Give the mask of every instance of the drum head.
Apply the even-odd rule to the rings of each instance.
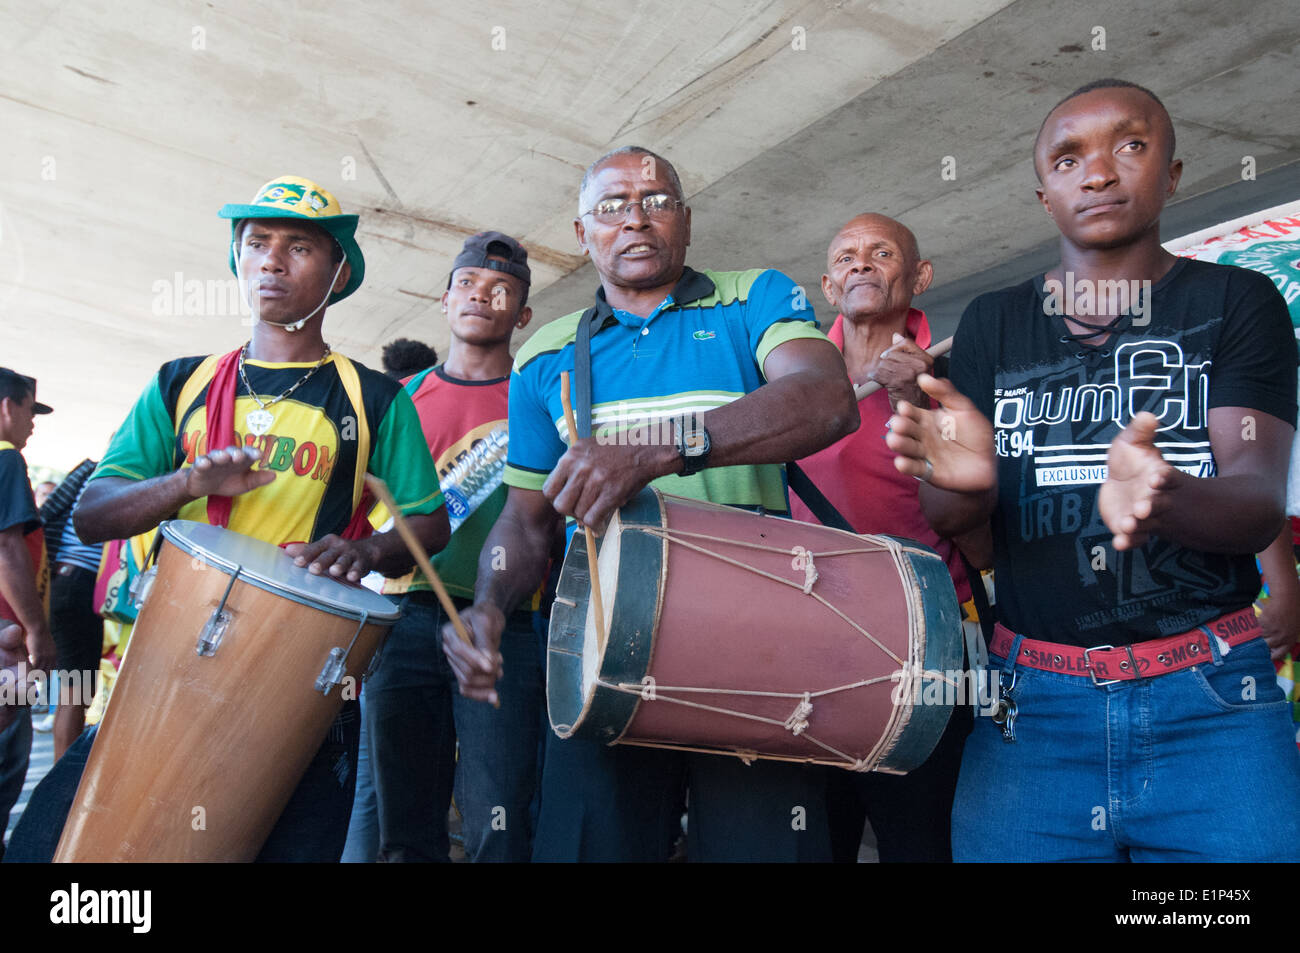
[[[193,557],[228,574],[239,569],[239,579],[297,602],[339,615],[360,619],[363,615],[376,621],[396,621],[401,614],[392,601],[370,590],[346,584],[328,576],[315,575],[300,567],[278,546],[216,526],[185,520],[169,520],[159,527],[165,539]]]

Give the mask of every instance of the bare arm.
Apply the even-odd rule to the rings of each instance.
[[[1263,552],[1276,538],[1283,518],[1287,468],[1294,427],[1261,411],[1238,407],[1220,407],[1209,410],[1210,442],[1219,473],[1213,478],[1193,477],[1166,463],[1154,443],[1158,419],[1147,413],[1138,414],[1112,443],[1108,456],[1108,478],[1097,495],[1100,513],[1113,535],[1117,551],[1142,545],[1152,535],[1204,552],[1237,554]]]
[[[811,339],[793,339],[771,350],[763,368],[768,384],[742,398],[703,416],[711,441],[710,466],[773,463],[782,463],[808,456],[859,429],[860,418],[852,384],[845,373],[843,357],[832,343]]]
[[[29,697],[34,682],[28,664],[28,650],[24,644],[22,628],[6,619],[0,619],[0,686],[6,695],[10,692],[19,697]],[[0,702],[0,733],[5,730],[14,722],[19,705]],[[20,685],[27,690],[20,695]]]
[[[274,471],[252,470],[262,455],[251,448],[230,447],[197,457],[193,466],[143,481],[112,477],[99,478],[88,485],[72,517],[80,538],[91,543],[130,537],[152,529],[164,520],[173,517],[184,504],[211,495],[235,496],[268,484],[275,479]],[[358,541],[348,541],[332,533],[310,544],[297,543],[286,547],[286,552],[314,574],[326,574],[358,583],[372,568],[390,574],[401,574],[414,563],[398,534],[391,531]],[[429,552],[441,551],[451,534],[445,510],[438,513],[408,517],[411,527]]]
[[[444,626],[442,637],[443,650],[457,677],[462,695],[484,701],[497,702],[495,683],[503,672],[499,646],[506,619],[540,584],[546,571],[555,535],[563,532],[563,520],[540,491],[509,487],[506,504],[485,541],[479,560],[474,604],[461,613],[462,620],[472,634],[474,647],[466,646],[456,635],[450,623]]]
[[[33,666],[43,672],[51,672],[56,664],[56,652],[45,611],[35,584],[35,572],[24,537],[22,523],[0,532],[0,592],[16,614],[18,623],[23,629]]]
[[[856,430],[861,420],[840,352],[829,342],[798,338],[774,348],[764,364],[768,384],[700,418],[710,435],[710,467],[784,462],[809,455]],[[604,445],[591,438],[577,441],[566,451],[542,490],[561,514],[572,515],[594,528],[602,528],[613,511],[656,478],[681,472],[682,461],[675,446],[660,443],[647,446]]]
[[[231,447],[198,457],[192,467],[180,469],[161,476],[141,481],[115,477],[103,477],[88,484],[73,514],[74,526],[82,541],[93,543],[126,538],[151,530],[164,520],[174,516],[183,505],[211,494],[234,496],[272,482],[276,475],[271,471],[252,471],[252,467],[260,458],[260,451]]]
[[[537,589],[547,568],[555,534],[562,531],[563,520],[540,491],[509,487],[505,506],[492,528],[480,554],[474,603],[495,605],[505,616],[512,612]]]

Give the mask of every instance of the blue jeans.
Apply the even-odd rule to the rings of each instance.
[[[508,618],[501,645],[505,673],[498,687],[500,709],[460,696],[454,675],[441,649],[441,629],[446,617],[431,593],[419,592],[402,597],[402,617],[387,636],[379,665],[365,685],[370,747],[380,823],[381,861],[447,861],[449,846],[446,820],[454,786],[463,821],[466,855],[473,861],[526,861],[531,853],[532,825],[529,810],[537,785],[537,748],[545,702],[542,658],[531,612],[519,611]]]
[[[257,857],[257,862],[336,862],[342,853],[353,796],[360,717],[355,700],[344,705]],[[5,861],[46,863],[52,860],[92,749],[98,726],[92,726],[83,732],[36,787],[14,831]]]
[[[1097,687],[1089,678],[1017,666],[1015,741],[1008,743],[988,717],[979,717],[966,745],[953,811],[952,844],[956,861],[1275,861],[1300,859],[1300,816],[1294,807],[1300,787],[1300,762],[1285,701],[1262,638],[1238,645],[1223,656],[1213,638],[1207,663],[1156,677]],[[1009,668],[1003,658],[989,657],[994,673]]]
[[[32,725],[30,707],[16,706],[14,721],[0,733],[0,859],[4,856],[3,836],[8,827],[9,814],[21,794],[28,767],[32,742]]]
[[[375,863],[379,848],[379,836],[377,802],[369,754],[368,731],[369,717],[364,686],[358,698],[361,714],[361,728],[358,753],[356,786],[345,847],[341,859],[342,863]]]

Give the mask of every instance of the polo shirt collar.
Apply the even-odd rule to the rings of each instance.
[[[682,275],[672,291],[646,319],[635,315],[635,326],[639,327],[668,307],[685,305],[712,295],[716,290],[714,282],[706,275],[684,266]],[[627,312],[616,312],[607,302],[603,285],[596,290],[595,299],[596,314],[593,319],[594,330],[598,332],[608,326],[611,321],[620,322],[619,314],[627,314]]]
[[[932,336],[927,317],[924,312],[916,308],[910,308],[906,320],[906,330],[908,335],[914,339],[920,348],[927,349],[931,346]],[[842,351],[844,350],[844,317],[840,313],[827,333],[827,337]]]

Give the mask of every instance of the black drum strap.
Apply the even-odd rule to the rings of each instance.
[[[818,520],[824,525],[856,534],[856,530],[830,502],[801,468],[792,461],[786,464],[787,479],[790,489],[795,492]]]
[[[579,320],[575,339],[574,362],[574,407],[577,436],[571,436],[571,443],[578,438],[589,438],[592,434],[592,372],[591,351],[592,325],[597,309],[593,306],[584,312]]]

